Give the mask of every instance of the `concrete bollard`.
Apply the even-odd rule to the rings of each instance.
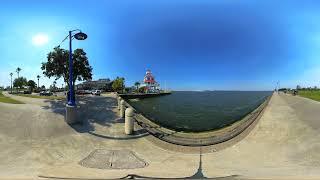
[[[134,129],[134,117],[133,119],[134,114],[134,110],[131,108],[127,108],[125,111],[125,134],[129,135],[133,133]]]
[[[123,118],[124,118],[125,114],[126,107],[125,106],[125,102],[126,101],[122,100],[120,102],[120,112],[119,110],[120,114],[120,117]]]
[[[120,109],[121,103],[120,105],[121,101],[121,97],[119,97],[117,98],[118,104],[118,110],[120,110]]]
[[[77,123],[77,107],[75,106],[71,106],[67,104],[65,109],[66,109],[65,123],[66,121],[69,124],[73,124]]]

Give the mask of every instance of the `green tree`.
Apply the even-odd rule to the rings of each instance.
[[[139,83],[138,81],[133,84],[136,86],[136,91],[139,92],[140,81]]]
[[[47,62],[43,62],[42,65],[41,69],[43,70],[43,74],[47,77],[49,78],[54,77],[56,80],[62,77],[69,87],[70,87],[69,82],[69,51],[64,49],[62,49],[59,47],[55,47],[52,52],[48,53],[47,58]],[[87,58],[86,54],[83,49],[76,49],[73,53],[73,84],[74,86],[76,80],[82,81],[85,80],[91,80],[92,78],[92,68],[89,64],[88,58]]]
[[[19,87],[20,89],[24,86],[27,85],[27,79],[23,77],[19,77],[19,78],[14,79],[13,86],[15,87]]]
[[[123,92],[124,88],[125,88],[124,83],[125,83],[125,79],[122,77],[123,78],[117,77],[113,82],[112,87],[114,91],[119,92]]]
[[[53,83],[52,90],[55,91],[56,90],[56,86],[57,82],[55,81],[53,81]]]
[[[299,86],[298,84],[296,87],[297,90],[300,90],[301,88],[300,84]]]
[[[36,82],[32,81],[34,80],[30,80],[27,82],[27,86],[29,86],[31,90],[31,92],[37,87]]]
[[[145,87],[140,87],[138,91],[138,92],[143,93],[145,93]]]

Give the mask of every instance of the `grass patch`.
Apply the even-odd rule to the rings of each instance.
[[[320,101],[320,90],[302,90],[298,92],[298,95],[304,97],[308,98],[313,100]]]
[[[51,96],[41,96],[37,95],[25,94],[15,94],[18,96],[33,98],[43,99],[56,100],[61,100],[65,99],[65,97]]]
[[[9,97],[4,96],[0,90],[0,102],[14,104],[25,104],[23,102],[15,100]]]

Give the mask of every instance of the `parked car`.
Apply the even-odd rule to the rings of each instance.
[[[92,91],[90,90],[78,90],[77,89],[76,94],[80,95],[91,94],[92,94]]]
[[[41,91],[40,94],[40,96],[50,96],[54,94],[50,91]]]
[[[92,93],[92,95],[96,95],[100,96],[101,95],[101,91],[99,90],[94,90],[90,93]]]
[[[32,92],[28,90],[23,91],[24,94],[32,94]]]
[[[85,94],[85,90],[77,90],[76,93],[78,95],[84,95]]]
[[[85,90],[85,92],[84,90],[85,94],[92,94],[92,91],[90,90]]]

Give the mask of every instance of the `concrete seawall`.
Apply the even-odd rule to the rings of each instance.
[[[118,96],[124,99],[134,99],[141,98],[139,99],[148,98],[162,96],[166,95],[170,95],[172,93],[170,92],[162,92],[160,93],[145,93],[129,94],[118,94]]]
[[[270,96],[257,108],[242,119],[224,128],[215,130],[197,133],[191,133],[179,132],[160,126],[144,116],[142,113],[135,110],[135,116],[136,123],[139,127],[144,129],[148,131],[153,137],[161,140],[168,143],[181,146],[197,147],[208,146],[217,144],[225,142],[237,136],[243,132],[251,125],[260,118],[265,108],[268,104],[272,96]],[[134,109],[127,101],[126,106]]]

